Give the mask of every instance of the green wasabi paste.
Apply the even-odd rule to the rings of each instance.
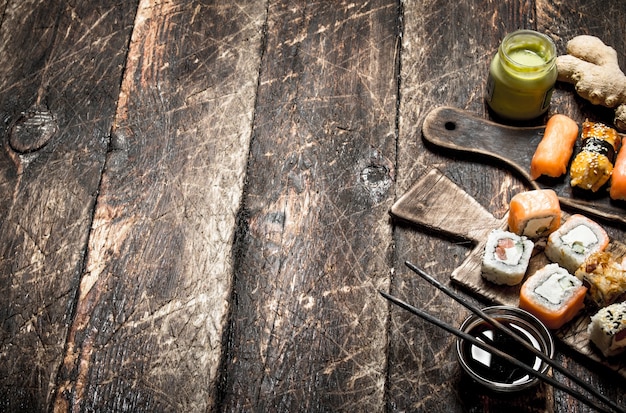
[[[556,79],[557,73],[555,62],[556,54],[555,46],[547,36],[532,31],[522,30],[513,33],[505,37],[497,53],[491,61],[487,89],[487,101],[492,110],[502,118],[514,120],[528,120],[538,117],[547,111]]]

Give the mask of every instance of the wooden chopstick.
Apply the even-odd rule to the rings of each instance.
[[[506,353],[466,333],[411,305],[393,296],[382,291],[379,291],[382,296],[388,300],[406,310],[464,340],[492,354],[501,358],[552,386],[566,392],[585,404],[601,412],[611,413],[614,411],[608,409],[587,397],[583,394],[569,387],[523,363]],[[622,412],[618,407],[615,411]]]
[[[626,412],[624,408],[595,389],[567,370],[551,358],[538,350],[516,334],[510,329],[468,301],[410,262],[406,260],[405,264],[413,271],[425,280],[465,307],[485,321],[489,323],[499,330],[503,332],[554,369],[564,375],[593,396],[610,406],[616,411],[624,413]]]

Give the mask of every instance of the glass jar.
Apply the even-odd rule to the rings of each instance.
[[[529,120],[544,114],[548,109],[557,76],[556,59],[556,48],[553,42],[548,36],[532,30],[520,30],[509,34],[503,39],[497,53],[491,61],[487,86],[487,102],[493,112],[504,119],[517,120]]]

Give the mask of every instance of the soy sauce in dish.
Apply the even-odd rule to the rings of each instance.
[[[488,380],[501,383],[513,384],[529,380],[529,376],[525,371],[503,359],[469,343],[464,343],[463,351],[467,365],[479,375]],[[541,360],[510,337],[496,329],[486,322],[481,322],[467,332],[479,340],[495,347],[536,370],[541,367]],[[503,324],[518,334],[538,350],[541,350],[540,344],[534,336],[522,326],[506,320],[498,320]]]

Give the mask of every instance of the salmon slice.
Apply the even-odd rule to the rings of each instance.
[[[575,121],[567,116],[559,114],[555,114],[548,120],[543,137],[537,148],[531,161],[530,174],[533,181],[542,175],[556,178],[561,176],[567,172],[567,167],[572,156],[574,146],[579,133],[579,126]]]

